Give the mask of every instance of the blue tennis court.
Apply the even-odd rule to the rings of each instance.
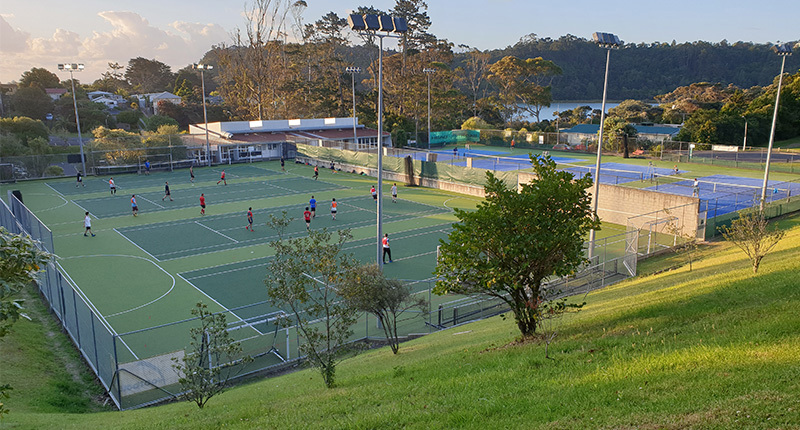
[[[645,189],[666,193],[689,196],[697,196],[700,200],[700,211],[707,211],[709,219],[758,205],[760,201],[763,182],[761,179],[730,176],[726,175],[712,175],[698,178],[698,187],[696,193],[693,187],[693,178],[668,184],[660,184]],[[771,202],[780,200],[800,194],[800,183],[790,182],[769,181],[766,196],[766,201]]]

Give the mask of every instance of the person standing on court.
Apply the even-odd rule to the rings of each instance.
[[[395,203],[397,202],[397,187],[396,183],[393,183],[392,188],[391,186],[392,202]]]
[[[135,194],[131,197],[132,212],[134,217],[136,217],[138,214],[138,206],[136,201]]]
[[[378,199],[377,192],[375,186],[372,186],[370,191],[375,202],[377,203],[377,197]]]
[[[697,178],[694,178],[693,184],[692,187],[692,196],[695,197],[695,196],[699,197],[699,182]]]
[[[201,193],[201,195],[199,199],[201,208],[201,212],[200,213],[201,215],[205,215],[206,201],[204,195],[204,193]]]
[[[145,175],[149,175],[150,173],[151,165],[149,161],[150,160],[146,160],[144,164],[145,166]]]
[[[316,207],[316,203],[317,203],[313,195],[312,194],[310,201],[309,200],[310,209],[312,216],[312,218],[315,218]]]
[[[280,161],[281,169],[284,173],[285,171],[285,160],[283,156],[281,156]]]
[[[219,184],[221,182],[223,182],[225,186],[227,183],[225,177],[225,170],[223,169],[221,173],[221,177],[220,180],[216,183]]]
[[[85,184],[83,184],[82,177],[83,176],[81,171],[78,171],[77,173],[77,177],[76,188],[80,186],[86,187],[85,186]]]
[[[190,181],[194,187],[194,181],[195,177],[193,171],[193,166],[190,166],[189,172],[190,174]]]
[[[306,223],[307,229],[308,230],[310,231],[310,226],[312,215],[310,211],[309,212],[309,207],[306,207],[304,212],[303,215],[304,219]]]
[[[110,191],[111,195],[115,195],[116,193],[116,186],[112,176],[109,180]]]
[[[85,230],[84,236],[87,236],[87,233],[90,233],[93,238],[96,235],[92,232],[91,227],[91,220],[88,210],[85,214],[84,222]]]
[[[173,201],[173,199],[172,199],[169,186],[168,181],[165,181],[165,195],[166,196],[162,197],[162,201],[163,201],[168,197],[170,201]]]
[[[247,215],[248,226],[246,226],[246,230],[250,230],[252,232],[254,231],[252,227],[253,223],[253,217],[252,208],[251,206],[248,210]]]
[[[318,166],[314,166],[314,177],[313,175],[314,180],[317,180],[319,175],[319,171]]]
[[[336,221],[336,217],[338,208],[338,204],[335,199],[336,198],[333,198],[331,204],[331,209],[332,219]]]
[[[389,259],[389,263],[390,263],[394,262],[392,260],[390,246],[388,237],[388,233],[385,233],[383,238],[382,239],[383,253],[382,255],[383,263],[386,264],[386,258],[388,254]]]

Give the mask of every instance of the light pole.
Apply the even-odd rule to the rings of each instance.
[[[745,151],[746,149],[747,135],[748,126],[748,122],[747,118],[743,115],[742,117],[745,121],[744,131],[744,135],[743,142],[742,151]]]
[[[600,173],[603,130],[605,115],[605,111],[610,54],[612,49],[617,49],[623,44],[615,34],[597,32],[593,34],[594,41],[601,47],[607,49],[607,54],[601,111],[599,135],[597,150],[593,197],[593,214],[597,217],[599,198]],[[590,232],[588,256],[590,260],[594,254],[595,237],[596,233],[594,228]]]
[[[353,110],[353,123],[354,143],[357,149],[358,145],[356,127],[357,126],[356,119],[356,109],[355,86],[355,74],[361,72],[361,68],[357,67],[346,67],[346,72],[351,74],[352,80],[352,88]]]
[[[85,163],[84,149],[79,118],[73,73],[73,71],[80,71],[84,70],[84,64],[80,63],[70,63],[68,64],[58,64],[58,69],[62,71],[65,70],[69,71],[72,88],[72,93],[76,119],[76,123],[79,140],[80,151],[82,167],[82,171],[84,175],[88,174]]]
[[[780,72],[772,123],[768,147],[765,169],[764,181],[763,182],[760,203],[760,211],[763,212],[765,207],[770,165],[772,147],[773,147],[777,118],[782,81],[786,57],[791,56],[792,54],[792,49],[790,44],[786,43],[785,44],[773,46],[772,50],[782,57],[781,69]]]
[[[201,64],[193,64],[192,68],[200,70],[201,76],[202,95],[203,103],[203,110],[205,127],[206,148],[207,152],[206,153],[209,168],[212,165],[210,149],[209,136],[207,115],[205,90],[204,79],[204,70],[209,70],[213,69],[213,65]]]
[[[427,75],[428,102],[428,130],[427,134],[428,134],[427,138],[428,142],[428,150],[430,150],[431,142],[431,82],[430,78],[432,74],[436,72],[436,69],[430,68],[425,68],[421,71]]]
[[[392,33],[402,34],[407,32],[407,23],[405,18],[370,14],[365,15],[349,14],[348,21],[350,28],[355,31],[376,36],[379,40],[378,88],[378,104],[377,108],[378,130],[377,191],[377,263],[378,267],[382,270],[382,209],[383,205],[382,186],[382,176],[383,172],[382,159],[383,146],[382,141],[383,113],[382,72],[383,37],[393,37],[397,38],[401,36]]]

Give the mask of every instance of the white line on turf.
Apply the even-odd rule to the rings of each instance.
[[[93,214],[77,203],[73,200],[70,200],[70,202],[71,202],[77,206],[82,210],[85,212],[89,212],[90,216],[91,217],[92,217],[95,219],[99,219],[98,217]]]
[[[222,233],[203,224],[197,221],[194,221],[194,223],[211,231],[225,238],[234,242],[235,243],[239,243],[239,241],[232,238]]]
[[[143,200],[148,202],[160,208],[165,209],[165,207],[149,199],[148,199],[142,195],[139,195],[139,197]]]
[[[154,256],[137,244],[115,228],[113,230],[121,236],[139,249],[146,254],[155,260],[159,262],[161,262],[161,260]]]
[[[238,319],[245,324],[251,327],[253,330],[261,335],[264,335],[260,331],[251,325],[235,313],[217,301],[217,300],[210,296],[187,279],[179,273],[178,276],[194,288],[200,293],[229,313]]]

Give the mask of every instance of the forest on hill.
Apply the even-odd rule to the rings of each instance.
[[[779,72],[780,60],[771,49],[772,45],[741,42],[730,43],[723,41],[716,43],[701,41],[682,43],[628,43],[623,48],[612,52],[610,61],[608,97],[613,100],[635,99],[640,100],[652,100],[655,96],[668,93],[679,87],[701,82],[730,84],[743,89],[771,84]],[[591,39],[581,38],[568,34],[557,39],[539,38],[534,34],[529,34],[513,46],[489,51],[492,63],[506,56],[525,58],[541,57],[554,62],[563,70],[562,74],[552,78],[552,100],[565,101],[579,101],[600,99],[602,95],[603,75],[607,51],[599,48]],[[787,57],[786,72],[795,73],[800,66],[800,56]],[[465,61],[465,54],[456,55],[456,63]]]

